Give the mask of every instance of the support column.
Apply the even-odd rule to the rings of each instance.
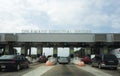
[[[86,50],[86,55],[90,54],[89,55],[92,53],[91,52],[91,47],[87,47]]]
[[[70,54],[74,54],[74,47],[70,47]]]
[[[9,45],[7,45],[6,44],[4,53],[7,55],[9,54]]]
[[[74,47],[70,47],[70,57],[73,58],[74,57],[73,53],[74,55]]]
[[[8,42],[9,49],[7,50],[9,50],[9,54],[14,54],[14,48],[13,50],[14,42]]]
[[[101,54],[99,55],[104,54],[104,47],[100,47],[99,50],[99,54]]]
[[[21,48],[21,55],[25,55],[26,47],[24,46],[22,47]]]
[[[29,56],[31,56],[31,47],[27,48],[29,49]]]
[[[21,55],[22,55],[26,56],[28,53],[28,51],[26,50],[28,50],[26,46],[22,46],[21,51]]]
[[[17,54],[17,50],[13,47],[13,54]]]
[[[109,47],[105,46],[104,47],[103,53],[106,54],[108,53],[108,48]]]
[[[53,52],[53,56],[56,57],[57,57],[57,47],[54,47]]]
[[[94,54],[94,49],[95,48],[91,47],[91,55]]]
[[[6,55],[10,54],[14,54],[13,44],[12,43],[8,43],[5,47],[5,54],[8,54]]]
[[[37,57],[41,56],[42,54],[42,48],[43,47],[39,46],[37,48]]]
[[[100,54],[107,54],[108,53],[108,49],[107,46],[104,46],[98,49],[100,49]]]

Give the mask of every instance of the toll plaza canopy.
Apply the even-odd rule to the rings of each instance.
[[[70,55],[72,56],[74,52],[74,50],[73,52],[74,47],[80,47],[85,48],[81,51],[80,55],[81,54],[80,56],[84,56],[88,54],[99,54],[108,53],[111,49],[118,48],[120,47],[120,34],[118,33],[0,33],[0,49],[2,49],[2,54],[13,54],[17,52],[14,49],[14,47],[21,47],[21,54],[23,55],[27,55],[28,50],[29,48],[29,53],[31,56],[31,47],[35,47],[37,48],[37,52],[38,56],[42,55],[42,53],[41,51],[43,47],[53,47],[54,55],[57,56],[57,48],[60,47],[69,47],[70,49]]]

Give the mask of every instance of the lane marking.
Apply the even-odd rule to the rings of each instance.
[[[37,68],[36,69],[29,72],[21,76],[40,76],[44,73],[53,68],[55,66],[48,66],[42,65],[44,66],[41,66]]]

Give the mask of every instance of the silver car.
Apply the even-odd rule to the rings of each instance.
[[[57,58],[53,57],[49,57],[48,60],[49,61],[53,63],[54,65],[57,64]]]
[[[67,57],[61,57],[58,59],[58,63],[61,64],[68,64],[69,62],[69,58]]]

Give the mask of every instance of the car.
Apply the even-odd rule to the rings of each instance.
[[[111,54],[108,54],[104,55],[96,55],[92,60],[92,64],[90,65],[97,67],[101,69],[102,68],[112,68],[117,69],[118,64],[118,60],[116,56]]]
[[[88,56],[86,56],[82,58],[81,61],[82,61],[87,64],[91,63],[91,58]]]
[[[61,64],[68,64],[69,62],[69,58],[67,57],[59,57],[58,59],[58,63]]]
[[[43,63],[45,63],[47,60],[46,56],[41,56],[38,58],[38,62]]]
[[[2,55],[0,58],[0,70],[5,69],[14,69],[18,71],[23,68],[29,68],[29,62],[24,56],[20,55]]]
[[[57,64],[57,58],[53,57],[49,57],[48,60],[50,62],[52,62],[52,64],[55,64],[53,65]]]

